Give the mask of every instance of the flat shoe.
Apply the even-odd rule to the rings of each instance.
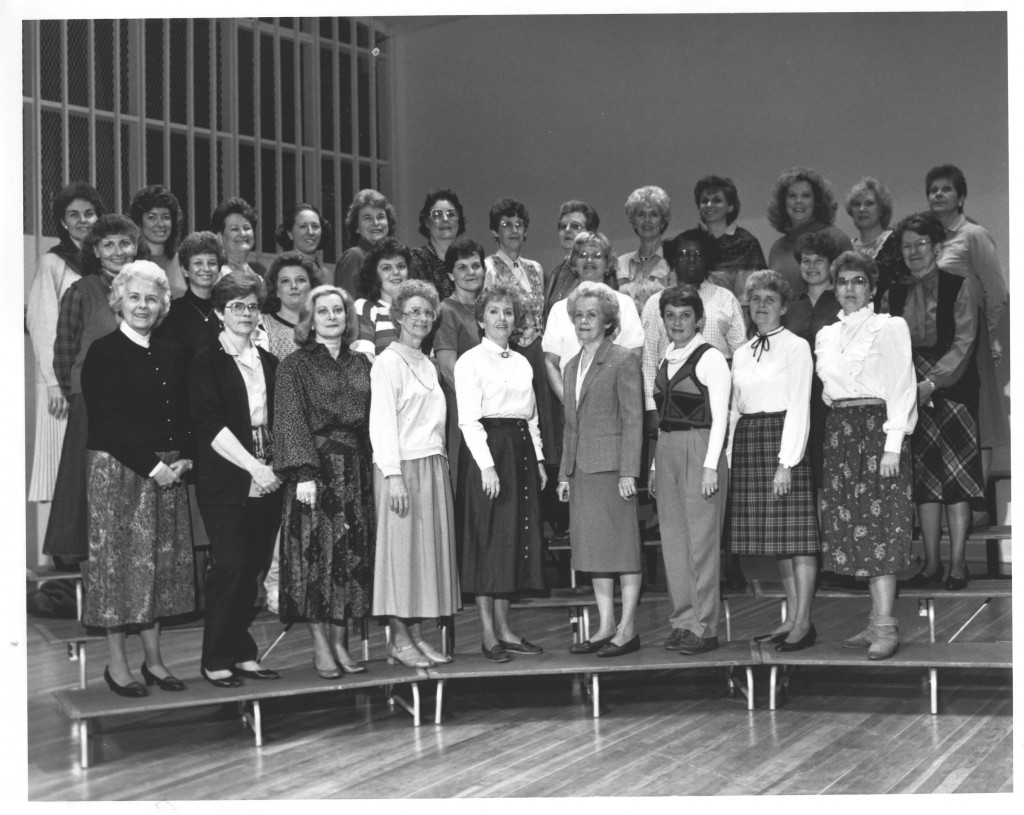
[[[698,637],[696,641],[692,643],[683,644],[678,650],[681,655],[696,655],[714,650],[719,647],[719,641],[717,637]]]
[[[793,652],[802,650],[813,645],[816,640],[816,630],[813,623],[804,636],[795,642],[790,642],[784,639],[775,646],[775,650],[779,652]]]
[[[569,650],[571,654],[581,655],[594,653],[599,651],[602,647],[610,643],[612,636],[593,641],[589,640],[579,643],[574,643]]]
[[[233,670],[236,675],[255,680],[275,680],[279,679],[279,675],[276,671],[269,669],[246,670],[236,666]]]
[[[784,641],[788,635],[789,631],[780,632],[760,635],[754,637],[752,642],[763,643],[777,644]]]
[[[621,656],[638,651],[640,648],[640,638],[637,633],[633,638],[620,645],[616,645],[609,641],[597,651],[597,657],[616,657]]]
[[[205,668],[201,668],[201,674],[204,679],[214,686],[220,688],[234,688],[243,685],[242,680],[233,674],[227,677],[221,678],[214,678],[209,675]]]
[[[530,643],[527,639],[522,638],[519,643],[512,643],[498,639],[498,645],[509,653],[524,655],[535,655],[543,653],[543,647]]]
[[[499,643],[491,649],[487,649],[485,645],[481,646],[483,655],[490,661],[498,663],[505,663],[510,662],[511,658],[505,648]]]
[[[936,570],[930,575],[925,575],[923,571],[918,573],[905,581],[898,581],[898,587],[909,588],[927,588],[931,586],[939,586],[943,585],[943,567],[941,562]]]
[[[944,583],[944,588],[948,591],[959,591],[967,588],[970,577],[969,572],[965,569],[964,577],[955,577],[951,571]]]

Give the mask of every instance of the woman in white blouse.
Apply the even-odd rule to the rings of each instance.
[[[697,654],[718,648],[719,592],[719,548],[725,516],[728,476],[725,449],[731,382],[729,367],[722,353],[705,341],[701,331],[704,321],[704,306],[697,291],[686,285],[664,290],[658,303],[670,343],[655,379],[653,396],[657,407],[658,436],[651,448],[651,492],[657,494],[666,576],[672,601],[671,631],[663,646],[684,654]]]
[[[791,299],[791,289],[782,273],[767,269],[749,277],[746,292],[756,333],[753,340],[737,349],[733,357],[733,401],[730,416],[730,490],[732,499],[729,530],[733,554],[776,556],[787,598],[786,619],[771,632],[754,638],[756,642],[773,643],[779,651],[800,650],[814,644],[817,635],[810,616],[820,546],[810,466],[805,454],[809,430],[810,392],[813,366],[809,344],[783,327],[780,321]]]
[[[868,627],[843,643],[844,648],[868,647],[868,659],[885,659],[898,649],[898,623],[895,617],[896,573],[910,565],[913,520],[910,436],[917,423],[917,390],[909,329],[904,319],[874,312],[872,297],[877,281],[877,266],[866,253],[845,252],[833,262],[832,274],[842,310],[839,322],[820,329],[816,340],[817,372],[824,384],[823,397],[832,409],[826,424],[822,522],[824,562],[837,573],[868,578],[872,604]]]
[[[488,660],[507,663],[510,653],[529,655],[542,653],[543,649],[513,632],[508,621],[510,596],[522,591],[544,589],[541,543],[540,493],[547,483],[533,382],[533,372],[527,358],[509,348],[509,338],[524,314],[517,288],[500,285],[486,288],[475,304],[475,316],[484,333],[481,344],[465,352],[455,364],[455,384],[460,426],[464,443],[460,459],[458,507],[461,576],[464,590],[475,594],[482,627],[482,651]]]
[[[460,593],[453,537],[453,503],[445,445],[446,406],[435,365],[421,351],[422,342],[431,331],[439,306],[437,292],[430,283],[414,279],[398,286],[390,303],[390,319],[398,329],[398,338],[379,353],[371,370],[371,402],[369,433],[373,451],[377,533],[372,614],[389,616],[390,640],[387,646],[387,660],[418,669],[452,661],[450,656],[437,652],[423,637],[422,619],[450,616],[460,607]]]

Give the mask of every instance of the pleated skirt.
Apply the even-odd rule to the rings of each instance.
[[[919,406],[917,426],[911,440],[914,466],[914,502],[919,503],[941,502],[945,504],[956,503],[984,496],[978,429],[977,423],[968,406],[938,395],[933,400],[933,407]]]
[[[447,462],[442,455],[401,461],[402,476],[410,498],[410,510],[403,519],[389,508],[387,481],[378,467],[373,468],[376,515],[376,550],[374,564],[372,614],[409,618],[427,618],[450,615],[460,608],[460,591],[454,541],[454,521],[453,502]]]
[[[37,383],[35,396],[36,400],[35,435],[34,441],[33,464],[28,494],[28,502],[47,502],[52,500],[67,423],[67,418],[56,418],[50,415],[48,408],[49,395],[47,386],[43,383]]]
[[[71,394],[67,423],[53,495],[53,502],[45,535],[43,550],[44,554],[72,561],[80,561],[88,558],[89,552],[87,497],[87,464],[86,445],[88,434],[88,422],[86,405],[82,394]]]

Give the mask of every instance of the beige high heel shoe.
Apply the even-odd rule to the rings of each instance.
[[[443,655],[437,651],[425,640],[415,642],[415,647],[429,660],[434,664],[438,665],[443,664],[447,664],[452,662],[452,657]]]
[[[388,643],[386,647],[386,657],[388,664],[395,664],[397,661],[407,667],[417,669],[431,667],[431,661],[422,655],[414,643],[410,643],[400,648],[396,647],[393,643]]]

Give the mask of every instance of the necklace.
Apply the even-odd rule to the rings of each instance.
[[[472,316],[475,316],[474,312],[475,310],[475,303],[471,305],[464,302],[457,297],[458,296],[453,294],[451,297],[452,300],[460,305],[466,312]]]
[[[198,312],[203,319],[204,323],[209,321],[210,317],[214,311],[212,305],[209,312],[204,313],[196,304],[188,300],[187,302]]]

